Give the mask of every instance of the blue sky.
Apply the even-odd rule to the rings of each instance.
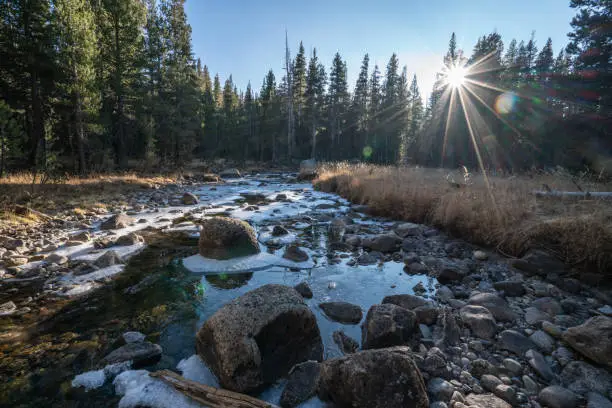
[[[577,13],[569,7],[569,0],[307,0],[186,0],[187,17],[192,27],[193,52],[214,73],[218,73],[223,81],[230,73],[239,88],[244,89],[249,79],[255,90],[259,90],[264,76],[268,69],[273,68],[279,82],[283,74],[285,32],[287,28],[292,56],[297,52],[299,41],[303,41],[307,54],[315,47],[322,62],[328,67],[337,50],[348,63],[349,88],[353,88],[364,53],[369,52],[371,64],[376,61],[383,73],[387,62],[392,53],[397,52],[401,65],[407,65],[409,74],[416,73],[422,94],[428,94],[433,84],[435,73],[440,67],[451,33],[456,32],[459,46],[469,55],[478,37],[495,30],[501,34],[506,45],[514,38],[528,40],[532,30],[536,31],[537,46],[541,48],[548,37],[552,38],[555,55],[566,44],[571,18]]]

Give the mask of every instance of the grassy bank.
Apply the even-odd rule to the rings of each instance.
[[[79,177],[73,176],[55,180],[41,180],[40,177],[35,178],[32,173],[22,173],[8,176],[0,179],[0,226],[11,224],[25,223],[29,224],[44,220],[44,214],[54,215],[59,212],[68,210],[76,213],[90,211],[102,208],[110,201],[120,201],[125,194],[176,181],[176,176],[145,176],[134,173],[110,175],[90,175],[86,177]],[[35,211],[23,211],[24,206]]]
[[[432,225],[476,244],[495,248],[505,255],[519,257],[531,248],[541,248],[552,252],[567,263],[603,275],[612,276],[612,201],[587,198],[536,197],[532,192],[548,187],[553,190],[577,191],[579,185],[584,191],[612,191],[612,184],[579,181],[577,185],[569,176],[555,175],[537,175],[529,177],[487,177],[471,174],[467,186],[461,173],[454,172],[454,176],[448,178],[448,170],[360,165],[334,164],[322,166],[318,177],[314,182],[315,187],[323,191],[336,193],[355,203],[367,205],[372,214],[402,220]]]

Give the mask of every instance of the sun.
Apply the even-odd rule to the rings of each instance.
[[[464,67],[456,66],[451,68],[447,71],[445,80],[447,84],[454,88],[461,87],[465,82],[465,78],[468,70]]]

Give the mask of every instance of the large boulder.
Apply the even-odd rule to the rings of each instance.
[[[304,361],[322,359],[323,347],[319,329],[314,315],[298,292],[290,287],[274,284],[268,284],[244,294],[221,308],[210,318],[204,324],[197,334],[196,345],[197,352],[215,374],[224,388],[244,393],[257,390],[266,385],[287,374],[294,365]]]
[[[251,226],[244,221],[236,219],[224,217],[216,217],[202,220],[201,224],[202,228],[200,233],[199,244],[199,251],[202,256],[217,259],[227,259],[235,257],[250,255],[259,253],[260,251],[255,232]]]
[[[363,349],[379,348],[404,345],[417,346],[421,336],[415,313],[411,311],[392,304],[383,304],[381,305],[373,305],[369,310],[366,316],[366,320],[362,326],[362,345]]]
[[[419,370],[411,357],[411,353],[409,347],[395,347],[382,349],[368,350],[325,361],[321,366],[319,393],[323,399],[330,400],[338,407],[367,408],[398,408],[402,407],[429,408],[429,402],[424,382]]]
[[[612,318],[605,316],[597,316],[589,319],[581,325],[569,328],[563,335],[563,340],[578,352],[594,361],[612,368]]]
[[[516,315],[510,308],[508,304],[504,299],[493,293],[480,293],[470,297],[468,303],[471,305],[475,305],[484,307],[489,310],[496,320],[506,322],[512,322],[516,320]]]

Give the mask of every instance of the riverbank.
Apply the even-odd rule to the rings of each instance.
[[[481,175],[470,174],[466,183],[464,175],[456,172],[449,177],[446,171],[420,168],[404,168],[364,165],[333,164],[322,167],[313,185],[321,191],[336,193],[354,203],[367,205],[372,214],[406,221],[429,224],[476,244],[494,248],[506,256],[519,257],[531,249],[545,249],[572,267],[577,267],[582,275],[595,282],[606,279],[612,269],[612,204],[609,200],[548,197],[536,197],[533,190],[577,190],[577,186],[569,177],[546,175],[531,177],[490,177],[486,179]],[[581,188],[587,191],[612,191],[610,183],[581,182]]]

